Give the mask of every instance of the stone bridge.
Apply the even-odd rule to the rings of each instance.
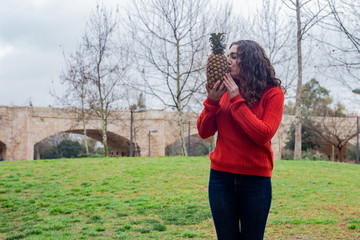
[[[83,134],[82,122],[78,121],[74,112],[69,109],[34,107],[20,107],[0,106],[0,158],[7,160],[30,160],[34,159],[34,145],[48,137],[63,132]],[[151,156],[164,156],[166,147],[179,139],[179,135],[177,121],[177,113],[170,112],[150,110],[143,112],[133,113],[133,140],[134,152],[141,156],[148,156],[149,139],[148,137],[149,131],[157,130],[157,132],[152,132],[150,135]],[[108,145],[113,155],[124,156],[129,156],[130,142],[130,111],[115,111],[112,118],[108,120]],[[87,126],[87,136],[96,140],[102,142],[101,131],[101,124],[100,120],[94,118],[89,120]],[[199,137],[196,126],[197,114],[189,113],[184,113],[184,118],[185,136],[188,136],[189,122],[190,124],[190,135],[193,137]],[[209,139],[207,141],[211,142],[213,140]]]
[[[7,160],[30,160],[34,159],[34,148],[35,144],[52,135],[64,132],[72,133],[83,134],[83,128],[81,122],[78,121],[74,112],[69,109],[34,107],[22,107],[0,106],[0,158]],[[179,139],[179,135],[177,123],[177,113],[171,112],[150,110],[145,112],[133,113],[133,140],[134,152],[136,151],[139,156],[148,156],[149,140],[148,135],[150,131],[157,130],[157,132],[152,132],[150,135],[151,156],[165,156],[165,148]],[[113,117],[108,120],[108,145],[113,155],[124,156],[129,156],[130,142],[130,111],[114,111]],[[281,155],[281,151],[284,147],[290,125],[294,121],[294,117],[284,115],[283,120],[279,129],[272,141],[272,146],[275,159],[280,159]],[[196,125],[198,114],[192,113],[184,113],[185,131],[185,135],[187,138],[189,127],[191,137],[199,137]],[[101,124],[99,120],[94,118],[89,120],[87,127],[87,136],[97,140],[101,142],[102,137],[100,132]],[[356,120],[351,118],[352,126]],[[212,138],[205,140],[212,143]]]

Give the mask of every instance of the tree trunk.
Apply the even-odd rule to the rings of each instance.
[[[301,140],[302,142],[301,130],[302,126],[301,125],[301,98],[302,76],[302,60],[301,43],[302,37],[301,26],[300,11],[300,7],[299,0],[296,0],[297,25],[297,50],[298,62],[297,60],[298,66],[298,77],[296,95],[296,103],[295,124],[295,143],[294,156],[294,160],[299,159],[301,159],[301,147],[302,149]]]
[[[178,109],[178,125],[179,129],[180,139],[182,154],[184,156],[188,156],[188,154],[186,148],[184,133],[184,126],[182,116],[182,111]]]
[[[104,147],[104,157],[107,157],[108,155],[107,137],[107,128],[106,119],[105,119],[103,111],[102,110],[101,116],[102,114],[101,118],[102,117],[101,121],[102,125],[102,139]]]
[[[343,157],[343,153],[344,147],[337,146],[338,150],[338,155],[339,153],[338,160],[339,162],[343,162],[344,161]]]
[[[106,120],[103,94],[101,86],[100,67],[102,56],[100,53],[100,58],[97,64],[97,84],[99,96],[100,106],[100,110],[102,129],[101,127],[102,133],[102,141],[104,148],[104,157],[107,157],[108,155],[107,136],[107,124]]]
[[[82,107],[82,115],[83,129],[84,137],[85,135],[84,143],[86,151],[87,156],[89,153],[89,151],[87,139],[87,134],[86,121],[84,111],[84,104]]]
[[[104,111],[104,104],[101,96],[101,92],[100,91],[101,106],[101,110],[100,108],[101,114],[101,119],[102,129],[101,127],[102,133],[102,141],[104,148],[104,157],[107,157],[108,155],[107,137],[107,123]]]
[[[182,116],[181,94],[181,90],[180,81],[181,80],[180,73],[180,43],[178,39],[176,44],[177,50],[177,95],[177,102],[178,120],[178,124],[179,128],[180,138],[182,153],[183,156],[188,156],[187,149],[186,151],[186,146],[184,134],[184,124]]]
[[[83,126],[84,130],[83,132],[85,137],[84,142],[86,153],[88,156],[89,152],[87,137],[87,131],[85,121],[83,121]]]
[[[277,142],[278,140],[278,145],[279,159],[280,160],[282,159],[281,146],[281,140],[282,134],[279,130],[278,132],[278,138]],[[280,123],[280,127],[283,127],[283,124]]]

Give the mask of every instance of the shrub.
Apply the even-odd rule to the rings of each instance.
[[[356,160],[357,149],[356,145],[349,145],[346,152],[346,158],[350,160]]]

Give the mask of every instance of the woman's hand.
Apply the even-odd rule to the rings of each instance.
[[[206,88],[208,95],[209,98],[214,101],[219,101],[224,93],[226,92],[226,89],[223,82],[219,81],[217,81],[211,90],[206,82]]]
[[[232,98],[237,95],[239,94],[239,88],[238,86],[233,79],[230,74],[226,73],[224,77],[224,81],[223,82],[229,94],[230,98]]]

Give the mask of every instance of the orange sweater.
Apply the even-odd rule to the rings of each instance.
[[[239,174],[263,176],[268,177],[272,177],[273,161],[273,153],[271,147],[271,139],[275,134],[280,124],[282,118],[284,102],[284,95],[282,90],[278,87],[269,86],[265,91],[260,100],[256,102],[250,107],[246,105],[245,101],[240,94],[230,99],[228,92],[223,95],[219,102],[214,101],[208,98],[204,102],[204,108],[197,121],[197,126],[199,134],[203,139],[213,136],[217,130],[218,134],[215,150],[210,153],[211,168],[215,170]]]

